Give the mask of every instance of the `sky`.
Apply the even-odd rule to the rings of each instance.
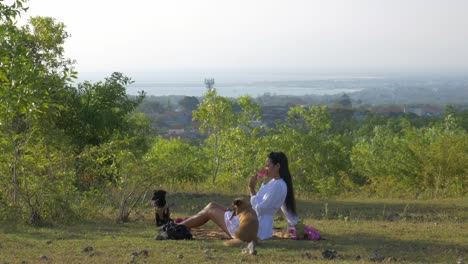
[[[84,0],[76,1],[54,0],[30,0],[27,4],[31,9],[22,17],[37,16],[50,16],[65,24],[67,32],[71,34],[65,45],[66,56],[77,61],[76,68],[79,72],[159,72],[201,72],[206,71],[229,72],[305,72],[318,74],[335,73],[363,74],[386,73],[468,73],[468,1],[464,0],[235,0],[134,0],[130,1],[114,0]]]

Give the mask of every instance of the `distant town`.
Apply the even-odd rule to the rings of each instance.
[[[274,127],[275,123],[286,119],[288,110],[295,106],[328,105],[332,118],[335,111],[350,111],[357,122],[361,122],[369,113],[386,116],[396,117],[406,115],[417,117],[437,117],[443,114],[446,107],[451,106],[458,110],[463,111],[468,109],[468,83],[462,80],[454,81],[425,82],[414,81],[401,83],[387,81],[378,85],[373,81],[375,88],[368,84],[361,91],[350,93],[342,93],[331,95],[306,95],[302,96],[265,94],[254,98],[255,102],[261,106],[261,121],[252,121],[252,126],[259,126]],[[192,111],[197,109],[198,103],[202,101],[202,97],[176,95],[170,96],[150,96],[146,97],[144,101],[136,111],[146,114],[150,121],[154,134],[163,136],[167,138],[174,137],[186,139],[195,139],[204,137],[199,131],[199,122],[192,120]],[[346,88],[349,83],[343,83]]]

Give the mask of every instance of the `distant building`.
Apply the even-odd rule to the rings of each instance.
[[[168,135],[171,136],[177,135],[181,135],[185,133],[185,130],[183,126],[181,125],[173,125],[175,126],[171,126],[168,130]]]
[[[413,113],[419,116],[438,116],[442,114],[443,113],[443,109],[437,106],[429,105],[419,105],[417,106],[407,106],[404,108],[404,112],[407,113]]]
[[[374,112],[382,114],[389,114],[387,115],[403,113],[404,112],[404,108],[398,107],[376,107],[378,108],[374,108]]]

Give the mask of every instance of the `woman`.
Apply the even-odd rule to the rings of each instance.
[[[296,208],[292,181],[288,166],[288,160],[285,154],[281,152],[271,152],[266,161],[267,175],[269,182],[262,185],[258,191],[256,191],[257,179],[256,175],[251,177],[249,182],[250,200],[253,208],[257,213],[259,224],[258,238],[261,240],[267,239],[272,237],[273,229],[273,220],[275,214],[280,207],[287,219],[289,225],[295,225],[297,222]],[[195,215],[187,219],[180,223],[190,228],[198,227],[211,220],[215,223],[225,232],[232,237],[239,226],[239,222],[237,217],[231,218],[232,213],[226,207],[211,201],[205,208]]]

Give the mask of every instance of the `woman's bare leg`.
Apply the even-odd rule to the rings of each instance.
[[[224,213],[228,210],[225,206],[212,202],[203,209],[198,213],[192,216],[180,223],[181,224],[186,226],[190,228],[195,228],[203,225],[210,220],[220,227],[224,232],[230,236],[225,223],[224,218]]]

